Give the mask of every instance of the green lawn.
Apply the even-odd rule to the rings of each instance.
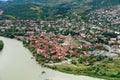
[[[85,42],[80,42],[78,41],[73,43],[76,45],[83,45],[84,43]]]
[[[84,64],[82,64],[78,63],[78,64],[75,65],[79,67],[84,66]]]

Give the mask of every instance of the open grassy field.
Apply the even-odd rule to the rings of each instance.
[[[86,66],[83,64],[78,64],[76,65],[65,63],[58,65],[51,66],[51,68],[54,67],[54,69],[59,71],[71,74],[80,75],[84,75],[93,77],[102,78],[108,80],[120,80],[120,60],[116,60],[109,62],[105,62],[105,61],[101,63],[103,64],[94,65],[90,66]]]

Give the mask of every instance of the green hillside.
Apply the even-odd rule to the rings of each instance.
[[[53,18],[58,15],[60,14],[61,15],[64,17],[66,15],[71,15],[71,12],[76,12],[76,13],[84,15],[90,11],[93,10],[100,8],[107,7],[112,7],[112,6],[120,4],[120,0],[12,0],[14,1],[9,1],[5,3],[4,1],[4,3],[0,2],[0,10],[1,8],[4,12],[3,16],[2,14],[2,19],[6,18],[10,18],[9,17],[5,15],[9,15],[15,17],[17,19],[37,19],[39,17],[43,18],[41,19],[49,18]],[[31,10],[31,8],[37,8],[35,7],[40,7],[41,11],[39,14],[38,10]]]

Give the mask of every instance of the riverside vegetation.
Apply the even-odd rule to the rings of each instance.
[[[2,50],[4,45],[3,41],[1,39],[0,41],[0,50]]]

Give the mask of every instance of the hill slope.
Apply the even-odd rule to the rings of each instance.
[[[1,8],[4,12],[3,17],[1,18],[6,18],[6,15],[11,15],[17,18],[28,19],[35,19],[39,16],[36,14],[38,14],[36,10],[31,10],[31,8],[33,8],[40,7],[42,11],[39,15],[40,17],[44,19],[46,17],[54,17],[54,16],[59,14],[64,15],[65,15],[69,13],[74,11],[78,13],[79,14],[83,14],[92,10],[101,8],[106,7],[112,7],[112,6],[120,4],[120,0],[11,0],[13,1],[9,1],[5,3],[4,1],[4,3],[0,2],[0,10]]]

